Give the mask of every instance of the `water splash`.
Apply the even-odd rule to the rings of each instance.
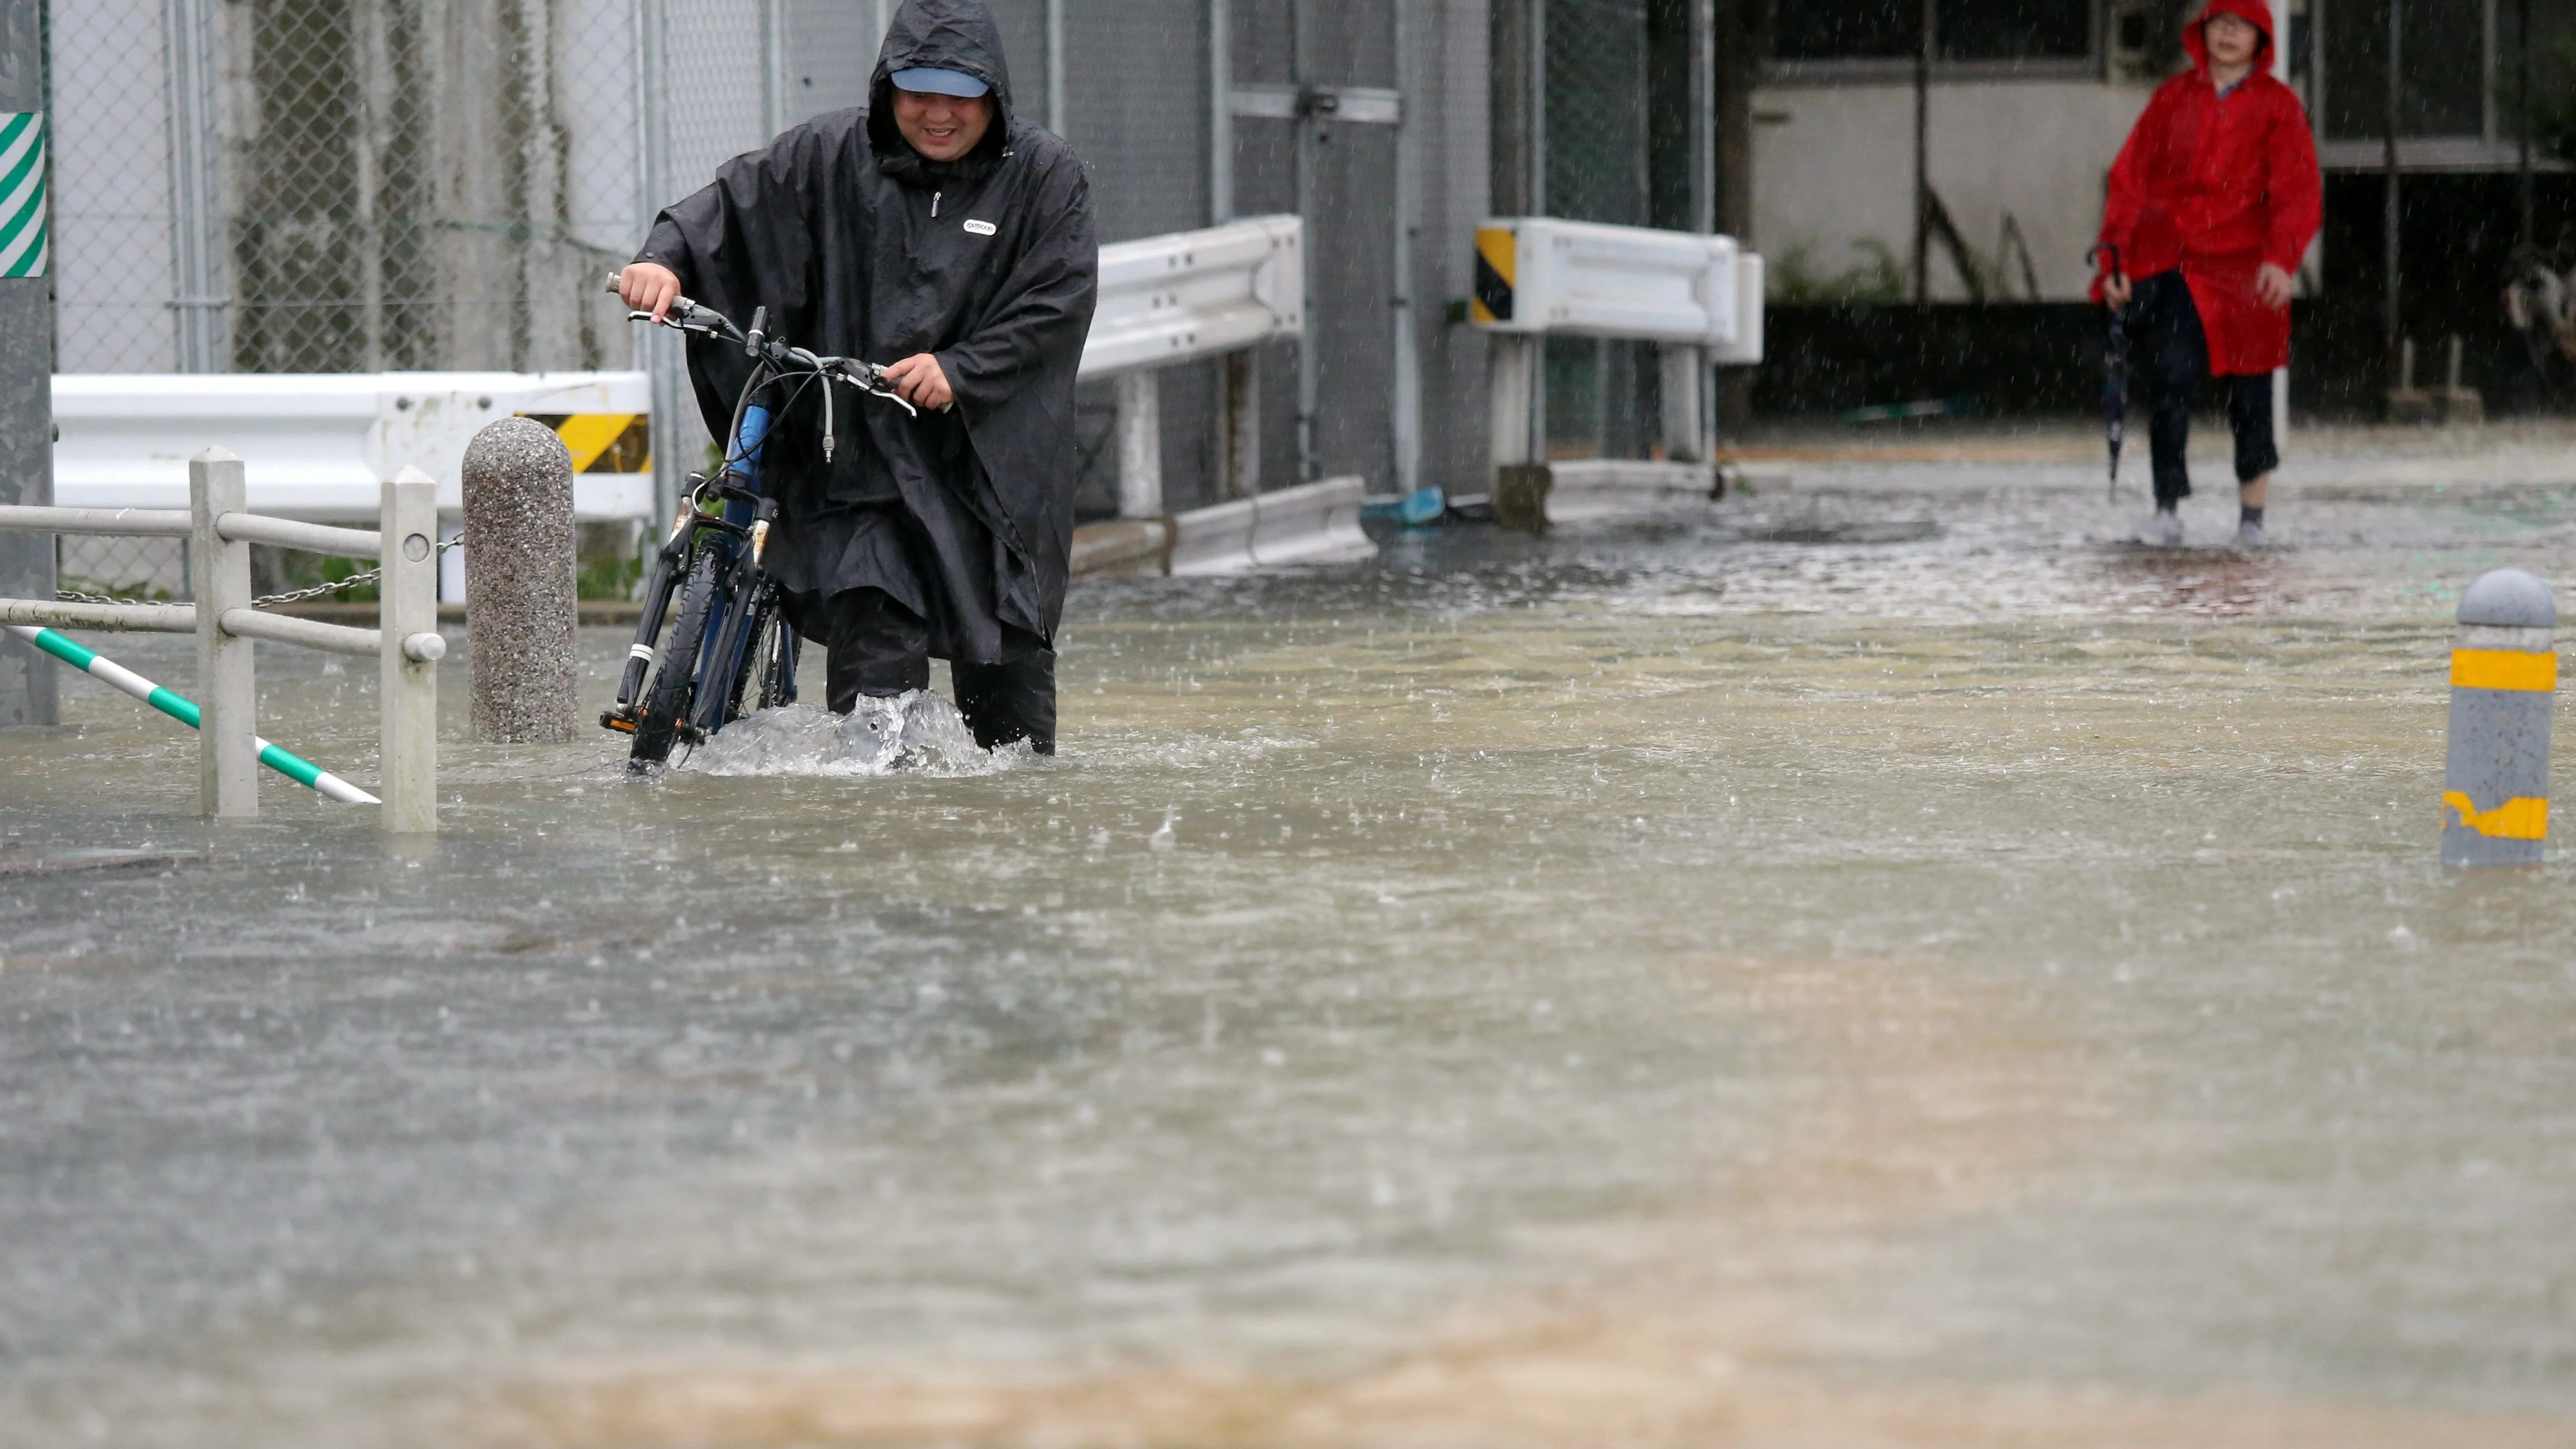
[[[952,702],[930,691],[915,691],[889,698],[861,697],[855,710],[845,717],[811,704],[759,711],[730,725],[689,757],[684,768],[712,776],[788,775],[793,776],[870,777],[906,772],[945,777],[986,775],[1004,770],[1029,753],[1023,744],[989,752],[979,747]]]

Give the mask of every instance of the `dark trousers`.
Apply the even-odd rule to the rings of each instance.
[[[2129,325],[2143,347],[2154,398],[2149,429],[2155,502],[2159,508],[2169,508],[2191,493],[2185,456],[2192,413],[2209,370],[2206,339],[2199,314],[2180,271],[2167,271],[2137,282]],[[2233,434],[2235,472],[2241,484],[2277,468],[2279,456],[2273,432],[2271,378],[2267,373],[2221,377]]]
[[[863,588],[836,593],[823,602],[817,635],[829,651],[826,703],[836,713],[851,713],[861,695],[886,697],[928,688],[930,672],[928,624],[881,589]],[[1056,716],[1055,656],[1042,639],[1004,624],[1004,660],[992,663],[951,662],[956,704],[979,745],[989,750],[1025,738],[1038,754],[1053,754]]]

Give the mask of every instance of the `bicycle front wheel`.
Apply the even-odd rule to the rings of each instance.
[[[763,660],[759,707],[765,709],[792,705],[797,699],[796,677],[801,640],[795,628],[780,615],[773,615],[770,633],[774,642],[763,645],[758,657]]]
[[[695,676],[710,613],[724,569],[723,551],[702,540],[682,587],[680,609],[664,645],[634,733],[629,768],[639,769],[667,761],[681,723],[687,718],[695,692]]]
[[[772,707],[772,681],[774,658],[786,626],[779,609],[776,585],[762,584],[746,613],[745,644],[731,683],[729,705],[724,719],[729,723],[756,709]]]

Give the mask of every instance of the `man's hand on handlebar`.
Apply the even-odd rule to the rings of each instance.
[[[681,294],[681,281],[673,270],[658,264],[647,262],[636,262],[625,267],[620,275],[618,293],[630,310],[649,313],[654,323],[663,322],[669,309]]]
[[[947,408],[954,400],[953,390],[933,354],[922,353],[895,362],[884,369],[885,377],[903,397],[920,408],[936,411]]]

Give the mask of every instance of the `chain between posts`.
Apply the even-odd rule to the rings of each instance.
[[[253,600],[252,608],[264,608],[309,600],[378,581],[384,571],[381,563],[375,567],[345,578],[298,590],[258,597]],[[130,603],[135,600],[109,595],[94,594],[59,588],[54,595],[55,601],[110,605]],[[462,535],[439,542],[436,553],[442,555],[463,543]]]

